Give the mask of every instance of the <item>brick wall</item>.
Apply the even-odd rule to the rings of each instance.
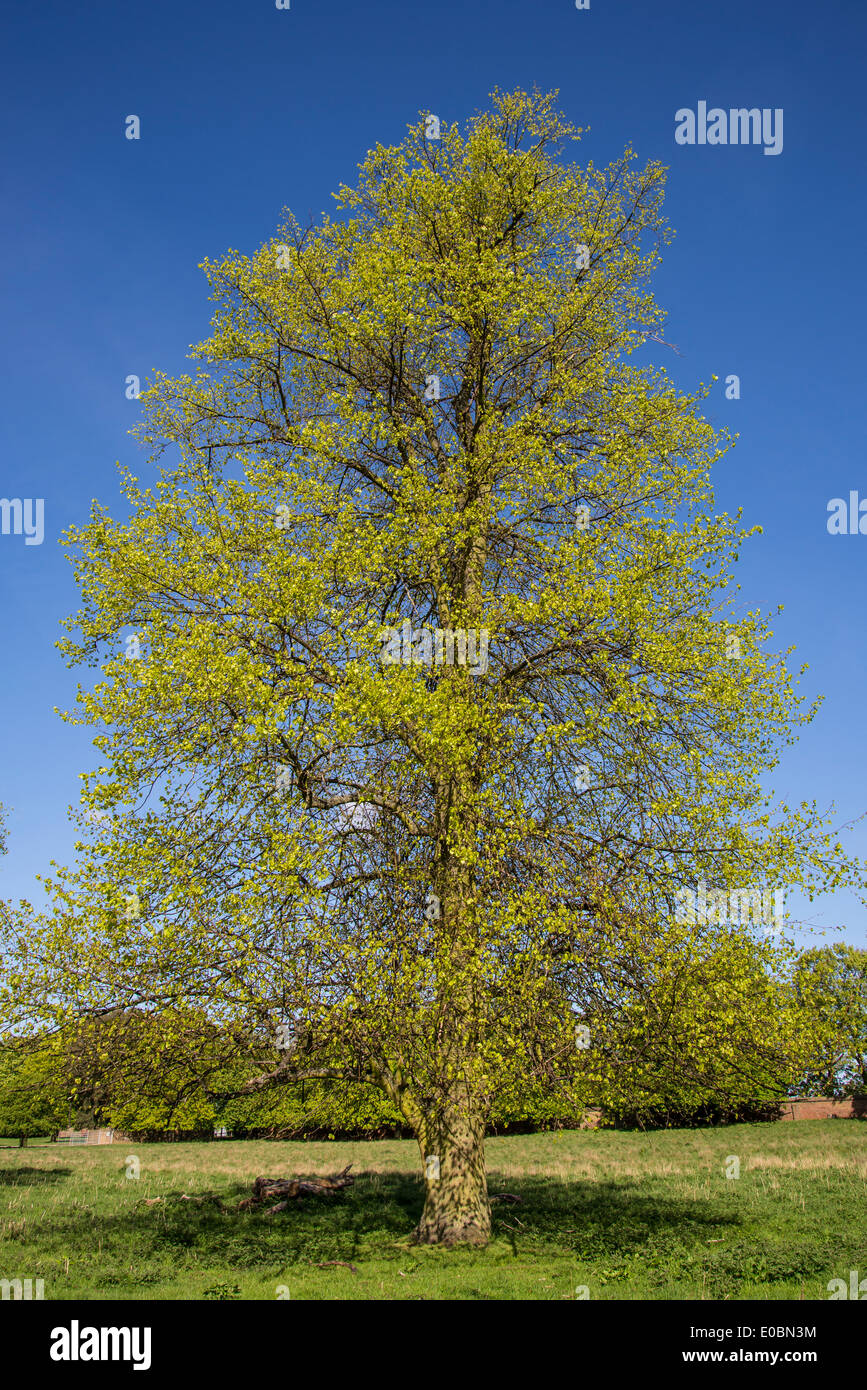
[[[798,1098],[782,1103],[780,1119],[785,1120],[801,1120],[839,1117],[843,1118],[860,1117],[867,1115],[867,1097],[861,1096],[837,1101],[829,1098]]]

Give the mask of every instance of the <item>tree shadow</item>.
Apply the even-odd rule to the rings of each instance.
[[[179,1273],[222,1266],[236,1273],[339,1261],[358,1263],[360,1249],[379,1258],[405,1258],[406,1242],[419,1217],[423,1199],[422,1183],[416,1175],[359,1174],[356,1186],[321,1198],[304,1197],[280,1213],[269,1214],[266,1208],[240,1211],[237,1204],[250,1196],[250,1186],[235,1184],[220,1191],[175,1191],[157,1199],[135,1196],[136,1182],[128,1182],[122,1189],[128,1200],[122,1208],[104,1213],[61,1208],[52,1212],[52,1235],[66,1247],[93,1246],[94,1230],[99,1236],[102,1263],[93,1273],[95,1287],[172,1281]]]
[[[727,1204],[712,1196],[703,1201],[647,1195],[646,1186],[639,1179],[617,1182],[580,1179],[556,1183],[544,1178],[509,1179],[508,1190],[521,1198],[520,1204],[492,1203],[495,1230],[507,1230],[518,1221],[523,1234],[571,1251],[583,1258],[629,1256],[651,1247],[657,1251],[705,1247],[709,1241],[722,1239],[733,1228],[741,1228],[743,1218]],[[489,1183],[491,1193],[501,1190],[497,1178]]]
[[[239,1210],[237,1205],[251,1194],[248,1185],[235,1184],[220,1190],[173,1192],[157,1200],[135,1196],[136,1182],[124,1184],[124,1206],[105,1213],[63,1209],[52,1213],[52,1232],[68,1244],[93,1243],[95,1230],[100,1239],[104,1265],[93,1273],[96,1284],[121,1284],[170,1280],[181,1271],[223,1266],[237,1273],[341,1261],[357,1264],[367,1258],[402,1261],[423,1206],[423,1185],[417,1173],[358,1172],[356,1185],[326,1197],[304,1197],[277,1214],[265,1209]],[[640,1184],[551,1180],[531,1177],[509,1180],[508,1187],[521,1202],[493,1204],[494,1235],[519,1244],[523,1254],[559,1252],[585,1261],[708,1248],[707,1241],[740,1224],[740,1218],[713,1198],[701,1203],[648,1197]],[[17,1170],[33,1174],[34,1181],[53,1181],[70,1170]],[[496,1193],[503,1185],[495,1176],[490,1189]]]
[[[64,1167],[40,1168],[25,1166],[17,1166],[10,1168],[0,1169],[0,1185],[13,1186],[23,1181],[26,1185],[47,1184],[57,1182],[72,1175],[72,1169]]]

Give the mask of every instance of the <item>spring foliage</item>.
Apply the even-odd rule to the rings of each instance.
[[[547,96],[494,93],[491,109],[431,140],[421,120],[398,147],[375,147],[321,225],[302,229],[291,216],[262,249],[203,263],[217,309],[194,375],[151,382],[140,438],[165,465],[143,481],[123,471],[129,515],[115,520],[103,506],[69,536],[83,601],[64,646],[69,661],[99,669],[68,720],[94,728],[102,765],[83,777],[83,805],[108,817],[86,831],[78,866],[48,884],[56,905],[10,978],[32,1009],[48,974],[57,1019],[109,1008],[185,1004],[261,1062],[261,1087],[300,1077],[331,1077],[378,1086],[416,1131],[448,1146],[456,1114],[484,1118],[505,1075],[576,1097],[625,1084],[626,1036],[705,1079],[724,1069],[725,1040],[762,1035],[767,977],[784,949],[752,927],[677,921],[678,886],[831,889],[857,875],[813,805],[779,806],[763,787],[781,746],[807,718],[761,614],[741,610],[730,572],[747,530],[714,510],[709,470],[730,443],[701,417],[705,387],[684,395],[641,352],[664,319],[648,283],[669,234],[662,215],[664,168],[626,155],[606,170],[563,164],[561,151],[578,137]],[[410,662],[382,663],[382,628],[488,631],[487,669],[429,663],[421,638]],[[712,984],[689,995],[700,960]]]

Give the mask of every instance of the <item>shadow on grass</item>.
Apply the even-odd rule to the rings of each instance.
[[[92,1245],[96,1229],[107,1260],[132,1261],[140,1268],[148,1264],[174,1270],[223,1266],[238,1272],[335,1261],[402,1260],[423,1204],[423,1185],[416,1175],[361,1172],[354,1187],[322,1199],[304,1198],[280,1213],[236,1210],[238,1202],[249,1195],[249,1187],[239,1185],[222,1189],[219,1195],[190,1192],[187,1201],[178,1192],[150,1204],[134,1195],[134,1182],[124,1188],[124,1207],[101,1214],[92,1210],[52,1213],[53,1235],[66,1246]],[[520,1204],[494,1204],[494,1235],[521,1247],[522,1253],[559,1255],[581,1260],[639,1255],[645,1250],[705,1248],[707,1240],[740,1223],[737,1216],[717,1203],[658,1199],[642,1195],[641,1186],[581,1181],[567,1183],[530,1178],[509,1180],[509,1190],[521,1199]]]
[[[634,1262],[661,1266],[706,1252],[714,1243],[724,1241],[741,1227],[741,1218],[728,1203],[711,1197],[704,1202],[652,1195],[638,1179],[634,1182],[607,1182],[580,1180],[557,1184],[541,1177],[509,1180],[509,1191],[522,1198],[520,1204],[493,1203],[493,1234],[511,1242],[514,1253],[568,1256],[579,1262]]]
[[[859,1231],[853,1231],[842,1250],[843,1237],[823,1232],[796,1239],[773,1229],[773,1213],[767,1213],[760,1229],[746,1222],[724,1195],[686,1200],[649,1196],[641,1182],[577,1182],[561,1187],[538,1178],[509,1184],[523,1204],[507,1208],[495,1203],[494,1231],[512,1242],[515,1255],[566,1253],[592,1274],[594,1281],[602,1285],[638,1278],[650,1289],[678,1280],[699,1284],[712,1297],[729,1297],[744,1284],[772,1284],[822,1279],[846,1258],[854,1261],[863,1242]]]
[[[48,1184],[54,1183],[71,1176],[73,1170],[65,1167],[39,1168],[27,1166],[17,1166],[12,1168],[0,1169],[0,1186]]]

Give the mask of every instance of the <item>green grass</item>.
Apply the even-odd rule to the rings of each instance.
[[[417,1150],[412,1142],[330,1143],[232,1142],[140,1145],[0,1147],[0,1278],[44,1278],[46,1299],[274,1299],[281,1284],[292,1299],[573,1299],[582,1284],[592,1299],[827,1299],[827,1282],[857,1269],[867,1278],[867,1124],[826,1120],[689,1131],[548,1133],[488,1140],[489,1189],[520,1195],[521,1204],[496,1204],[494,1240],[484,1252],[414,1248],[408,1237],[422,1205]],[[257,1174],[333,1173],[352,1160],[356,1185],[332,1199],[308,1199],[275,1216],[234,1210]],[[127,1154],[140,1159],[140,1179],[126,1178]],[[740,1158],[740,1178],[724,1177],[729,1155]],[[348,1261],[358,1272],[342,1266],[318,1267],[328,1261]]]

